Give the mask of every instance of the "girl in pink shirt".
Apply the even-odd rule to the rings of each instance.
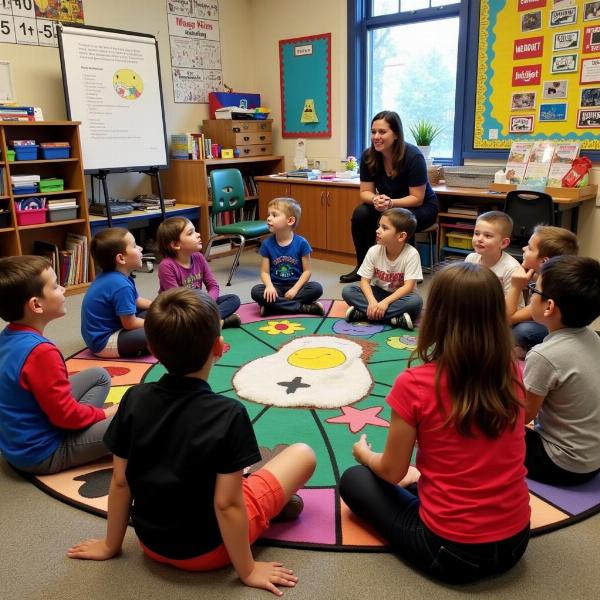
[[[524,464],[524,436],[523,385],[511,356],[512,340],[505,316],[505,305],[502,287],[493,272],[477,264],[457,263],[447,267],[436,275],[433,281],[418,339],[415,353],[423,364],[409,368],[399,375],[387,399],[391,409],[391,421],[384,452],[372,452],[364,433],[353,448],[354,458],[361,464],[346,470],[340,481],[340,495],[354,513],[375,527],[399,555],[430,576],[453,583],[464,583],[509,570],[520,558],[528,545],[530,511]],[[416,469],[409,466],[415,442],[417,446]]]

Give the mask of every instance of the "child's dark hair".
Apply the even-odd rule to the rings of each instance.
[[[25,311],[25,305],[32,297],[42,297],[44,283],[42,276],[43,272],[52,267],[45,257],[33,255],[23,255],[0,258],[0,317],[8,322],[18,321],[24,317]]]
[[[564,228],[560,227],[544,225],[538,225],[533,229],[533,234],[537,236],[537,249],[539,258],[550,258],[562,255],[577,255],[579,250],[577,236],[572,232]]]
[[[191,223],[187,218],[175,216],[167,219],[160,224],[157,230],[157,241],[160,252],[164,257],[176,258],[177,252],[172,248],[171,244],[175,242],[179,241],[181,235],[185,228]]]
[[[125,238],[129,232],[127,229],[119,227],[113,227],[99,231],[94,237],[91,242],[90,248],[91,254],[97,266],[104,272],[114,271],[116,268],[116,259],[117,255],[126,251],[127,244]]]
[[[149,347],[158,360],[174,375],[183,376],[197,371],[203,367],[207,360],[215,341],[220,335],[220,318],[217,305],[206,293],[193,291],[186,288],[173,288],[158,295],[148,309],[144,322],[144,327]]]
[[[496,210],[486,212],[478,216],[476,222],[483,221],[493,224],[498,228],[503,238],[510,238],[513,230],[513,220],[507,213],[500,211],[494,211]]]
[[[448,265],[436,274],[432,283],[414,354],[425,363],[436,362],[435,386],[438,405],[446,418],[446,424],[452,424],[462,436],[472,436],[479,431],[489,438],[497,438],[506,428],[515,426],[521,406],[517,393],[518,386],[522,388],[512,356],[513,341],[506,319],[504,294],[498,278],[490,269],[477,264],[460,262]],[[440,392],[442,379],[446,382],[451,401],[450,415],[443,412]]]
[[[297,226],[300,220],[302,210],[301,206],[294,198],[288,197],[276,197],[269,201],[267,206],[267,210],[273,206],[282,212],[288,217],[294,217],[295,221],[293,225],[293,229]]]
[[[600,315],[600,263],[593,258],[564,255],[551,258],[542,265],[541,272],[542,279],[541,283],[542,297],[552,299],[561,312],[561,321],[564,326],[576,328],[588,326],[592,321]]]
[[[417,226],[417,222],[416,218],[412,212],[405,208],[391,208],[384,211],[381,215],[387,217],[397,233],[406,232],[407,236],[407,239],[411,238],[415,233]]]

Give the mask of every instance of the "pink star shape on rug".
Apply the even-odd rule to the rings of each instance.
[[[389,422],[377,416],[383,410],[382,406],[371,407],[364,409],[356,409],[350,406],[345,406],[341,408],[343,415],[326,419],[326,422],[333,423],[348,424],[349,428],[352,433],[356,433],[363,429],[366,425],[372,425],[384,427],[389,427]]]

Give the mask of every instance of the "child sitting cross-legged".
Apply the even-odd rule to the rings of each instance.
[[[202,247],[201,235],[196,230],[193,224],[187,218],[174,216],[167,219],[159,225],[157,232],[157,241],[163,259],[160,263],[158,273],[160,286],[159,293],[175,287],[184,287],[200,291],[204,285],[209,296],[215,300],[219,308],[222,327],[238,327],[242,324],[240,318],[235,311],[240,307],[240,300],[238,296],[233,294],[219,295],[219,285],[201,251]]]
[[[530,284],[531,297],[530,306],[532,318],[550,331],[542,343],[535,346],[528,352],[525,360],[524,381],[526,392],[526,419],[535,418],[535,427],[526,429],[526,465],[529,478],[553,485],[576,485],[588,481],[600,472],[600,371],[597,366],[600,355],[600,338],[588,325],[600,315],[600,263],[592,258],[572,256],[557,256],[543,263],[538,281]]]
[[[423,279],[419,252],[406,241],[415,234],[417,222],[412,212],[403,208],[391,208],[382,213],[376,233],[376,245],[369,249],[358,271],[362,281],[358,284],[349,284],[342,289],[342,297],[350,307],[346,314],[346,321],[356,321],[367,320],[376,321],[387,320],[394,326],[412,330],[414,321],[420,314],[423,302],[416,290],[417,282]]]
[[[251,291],[251,297],[259,305],[262,316],[281,313],[303,313],[311,315],[324,315],[323,306],[317,301],[323,293],[322,287],[318,282],[310,281],[311,273],[310,254],[312,250],[306,239],[296,234],[294,230],[300,220],[301,206],[293,198],[279,197],[270,201],[267,207],[268,212],[267,223],[270,231],[273,235],[264,240],[260,249],[262,259],[260,276],[263,283],[254,286]]]
[[[232,564],[241,579],[247,586],[266,589],[277,595],[283,595],[277,586],[294,587],[298,578],[280,563],[256,562],[250,546],[277,516],[296,518],[302,507],[301,498],[294,493],[311,477],[315,467],[315,454],[306,444],[291,444],[246,479],[243,475],[245,467],[262,460],[247,410],[239,401],[213,392],[207,382],[213,363],[223,355],[224,347],[217,305],[209,296],[181,288],[168,290],[157,297],[148,311],[145,324],[149,346],[168,371],[160,380],[131,387],[123,396],[117,413],[105,437],[106,444],[114,453],[112,479],[109,492],[107,533],[104,539],[83,541],[67,551],[70,558],[106,560],[120,553],[130,515],[144,552],[154,560],[187,570],[202,571],[216,569]]]
[[[65,315],[65,289],[58,284],[56,274],[46,259],[39,256],[15,256],[0,259],[0,317],[9,323],[0,335],[0,452],[9,463],[20,470],[38,475],[54,473],[95,460],[110,452],[101,440],[117,407],[102,408],[111,386],[111,378],[106,370],[98,367],[83,370],[69,377],[63,356],[57,347],[44,336],[44,330],[50,322]]]
[[[340,495],[353,513],[369,523],[388,541],[395,552],[408,562],[436,579],[453,583],[465,583],[507,571],[519,561],[528,544],[530,528],[530,506],[523,461],[525,457],[523,391],[518,368],[512,358],[512,341],[505,315],[505,301],[498,279],[492,271],[479,265],[461,262],[450,265],[434,275],[414,354],[423,364],[409,367],[398,376],[386,400],[391,408],[391,419],[383,452],[373,452],[364,434],[353,446],[353,456],[359,464],[347,470],[340,480]],[[417,441],[416,469],[409,465]]]
[[[99,231],[92,240],[90,250],[96,264],[101,270],[87,291],[82,303],[81,314],[81,334],[92,353],[104,358],[130,357],[148,353],[144,328],[144,314],[151,301],[139,296],[132,273],[142,267],[142,248],[138,246],[134,237],[126,228],[114,227]]]

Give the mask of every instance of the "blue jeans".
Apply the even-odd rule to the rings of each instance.
[[[391,303],[383,318],[388,320],[395,316],[399,316],[406,312],[408,312],[413,320],[418,317],[422,309],[423,301],[420,295],[416,292],[412,292]],[[367,312],[368,304],[367,300],[359,284],[347,284],[342,291],[342,298],[351,306],[365,313]],[[375,297],[378,302],[388,297],[391,293],[384,290],[376,286],[370,287]]]
[[[283,295],[297,282],[291,282],[285,285],[274,285],[277,292],[277,297],[275,301],[271,303],[267,302],[264,297],[264,291],[266,287],[264,284],[257,284],[251,290],[251,297],[258,305],[267,307],[270,313],[300,313],[303,305],[310,304],[321,298],[323,291],[322,287],[318,282],[308,281],[299,291],[292,301],[287,299]]]
[[[451,583],[468,583],[487,576],[503,573],[513,567],[525,552],[529,539],[529,525],[512,537],[497,542],[470,544],[454,542],[443,538],[432,532],[421,520],[419,514],[420,499],[405,489],[382,480],[366,467],[359,465],[350,468],[342,475],[339,486],[340,495],[353,513],[373,526],[390,544],[396,553],[419,570],[439,580]]]
[[[532,320],[530,321],[526,321],[513,325],[512,330],[513,337],[516,345],[528,351],[534,346],[542,342],[544,338],[548,335],[548,329],[544,326]]]
[[[226,294],[218,296],[216,300],[221,319],[224,319],[237,311],[241,304],[238,296],[234,294]],[[193,289],[191,290],[199,296],[207,297],[209,296],[206,291],[198,289]]]

